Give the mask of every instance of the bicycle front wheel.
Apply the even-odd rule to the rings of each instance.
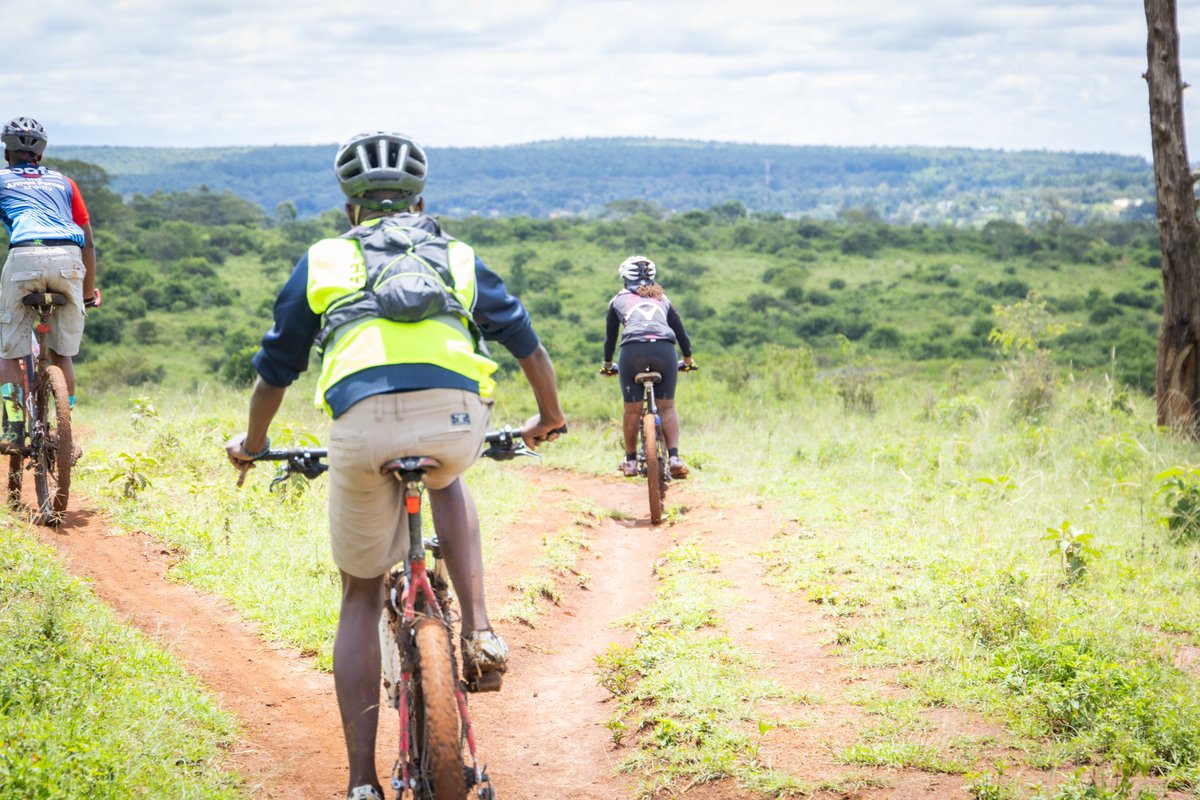
[[[651,414],[643,415],[642,425],[643,444],[646,463],[651,523],[657,525],[662,521],[663,500],[665,493],[664,469],[666,465],[662,450],[662,444],[659,439],[655,416]]]
[[[449,636],[445,625],[437,619],[421,619],[415,623],[415,640],[418,662],[414,728],[421,773],[428,779],[426,800],[464,800],[467,792],[462,754],[462,738]]]
[[[36,407],[37,417],[31,423],[35,486],[38,503],[38,519],[41,524],[52,526],[60,524],[67,507],[73,458],[73,444],[69,396],[64,375],[57,366],[49,366],[38,387]]]

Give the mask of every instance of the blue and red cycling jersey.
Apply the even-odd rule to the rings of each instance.
[[[10,245],[39,239],[72,240],[82,248],[85,242],[82,226],[89,223],[89,215],[81,194],[73,179],[49,168],[26,162],[0,170],[0,217],[10,235]]]

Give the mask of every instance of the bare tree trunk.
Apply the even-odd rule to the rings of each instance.
[[[1156,186],[1157,212],[1161,238],[1164,308],[1157,355],[1156,382],[1158,422],[1194,439],[1200,431],[1197,418],[1200,401],[1200,234],[1194,186],[1195,178],[1190,171],[1185,138],[1182,95],[1186,85],[1181,82],[1175,0],[1144,0],[1148,29],[1147,57],[1151,132]]]

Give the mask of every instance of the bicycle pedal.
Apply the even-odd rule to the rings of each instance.
[[[489,672],[481,675],[474,680],[467,682],[467,691],[473,693],[491,692],[500,691],[502,687],[503,677],[502,673],[498,672]]]

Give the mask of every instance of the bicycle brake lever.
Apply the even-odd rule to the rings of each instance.
[[[288,480],[290,473],[286,467],[281,467],[277,472],[276,476],[272,480],[268,488],[269,492],[274,492],[277,486],[278,485]]]

